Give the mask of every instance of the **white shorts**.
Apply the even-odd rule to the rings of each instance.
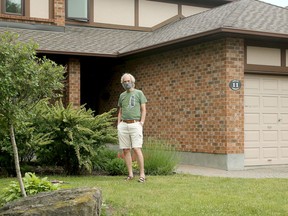
[[[142,148],[143,142],[143,127],[141,123],[140,122],[130,123],[120,122],[117,127],[118,132],[119,148],[122,149],[141,148]]]

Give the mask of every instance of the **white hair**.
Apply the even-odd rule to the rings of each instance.
[[[135,86],[135,81],[136,81],[133,75],[129,73],[124,73],[121,77],[121,82],[122,84],[125,76],[129,76],[131,80],[131,82],[133,85],[134,88]]]

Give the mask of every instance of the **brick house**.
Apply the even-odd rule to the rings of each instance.
[[[154,0],[23,0],[0,0],[0,32],[11,31],[18,33],[21,41],[35,40],[39,45],[38,54],[49,58],[60,64],[67,65],[67,84],[66,101],[76,106],[84,104],[99,114],[117,106],[118,96],[123,90],[120,84],[120,76],[127,71],[136,76],[136,87],[143,90],[148,100],[146,121],[144,130],[145,136],[165,139],[175,144],[183,163],[205,166],[229,170],[239,170],[247,166],[288,164],[288,9],[265,3],[257,0]]]

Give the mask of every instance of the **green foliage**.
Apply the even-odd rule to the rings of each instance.
[[[21,124],[29,115],[30,110],[43,98],[53,98],[61,96],[57,93],[63,90],[64,85],[63,84],[65,70],[64,67],[56,65],[53,61],[43,58],[43,59],[36,57],[37,44],[31,41],[30,43],[24,43],[18,40],[19,35],[10,32],[6,32],[0,35],[0,78],[1,82],[0,89],[0,114],[1,122],[4,122],[4,131],[9,131],[11,143],[13,150],[15,167],[22,195],[26,197],[26,195],[21,176],[19,159],[18,158],[18,149],[15,137],[15,129],[21,128]]]
[[[124,160],[121,158],[115,158],[113,159],[107,163],[107,167],[106,168],[109,176],[110,175],[125,175],[127,174],[127,170]]]
[[[146,175],[170,175],[174,173],[175,169],[179,162],[179,159],[175,150],[170,144],[163,140],[155,139],[151,138],[147,138],[144,142],[143,149],[145,171]],[[125,163],[123,154],[118,152],[118,151],[107,148],[100,148],[97,152],[93,159],[93,166],[95,171],[102,172],[109,175],[123,175],[127,174],[127,169]],[[132,159],[133,171],[135,172],[139,171],[139,168],[136,159],[134,155],[132,155]]]
[[[45,58],[41,59],[36,56],[36,50],[38,46],[37,44],[31,41],[30,43],[23,43],[18,40],[19,35],[8,32],[0,34],[0,78],[1,82],[0,89],[0,114],[9,124],[13,123],[15,127],[18,122],[21,122],[21,118],[25,117],[31,108],[40,100],[44,98],[48,98],[59,97],[58,90],[62,91],[63,87],[64,74],[65,70],[63,66],[59,66],[52,61]]]
[[[92,161],[93,166],[93,170],[97,172],[102,172],[106,173],[107,171],[107,167],[109,162],[115,158],[117,157],[117,151],[115,150],[110,149],[103,146],[104,147],[101,147],[96,150],[96,154],[93,156]]]
[[[113,125],[116,119],[113,115],[117,109],[113,109],[108,112],[95,116],[92,110],[86,110],[84,106],[75,109],[71,104],[65,108],[61,102],[56,102],[53,106],[44,101],[37,106],[37,114],[35,117],[35,127],[39,133],[45,133],[49,136],[51,141],[43,144],[37,153],[37,158],[43,163],[47,165],[53,165],[64,166],[64,167],[68,174],[80,174],[81,168],[91,173],[93,165],[91,160],[96,153],[96,149],[108,143],[115,143],[117,140],[117,130]]]
[[[24,163],[30,162],[34,157],[40,144],[44,144],[50,141],[49,136],[45,133],[40,133],[36,131],[34,126],[32,122],[33,113],[33,109],[24,117],[24,116],[20,119],[15,128],[15,138],[17,141],[18,152],[21,165]],[[9,176],[15,176],[15,164],[13,160],[13,151],[12,147],[8,128],[7,123],[4,119],[0,117],[0,129],[1,127],[0,134],[0,167],[2,168],[2,172],[6,173]]]
[[[146,138],[143,147],[143,153],[145,161],[145,173],[148,175],[167,175],[172,174],[175,168],[178,164],[179,163],[179,159],[177,155],[177,153],[174,148],[165,141],[160,139]]]
[[[34,195],[41,192],[51,191],[59,189],[59,185],[55,184],[53,184],[49,181],[47,177],[45,177],[41,179],[38,177],[33,173],[25,173],[25,177],[24,175],[23,180],[24,185],[27,195]],[[7,188],[5,188],[3,193],[0,197],[0,206],[6,203],[17,199],[21,197],[21,191],[18,182],[12,181]]]
[[[144,185],[137,182],[137,178],[128,182],[124,180],[123,176],[61,176],[53,177],[68,184],[61,184],[61,188],[98,187],[103,191],[103,198],[102,211],[103,215],[123,216],[123,215],[146,216],[165,216],[169,215],[186,216],[188,215],[205,216],[286,216],[288,211],[287,199],[288,195],[288,186],[286,178],[267,178],[263,179],[257,178],[233,178],[221,177],[201,176],[189,174],[174,174],[176,175],[158,176],[146,176],[147,180]],[[3,194],[3,189],[13,178],[2,178],[0,181],[0,194]]]

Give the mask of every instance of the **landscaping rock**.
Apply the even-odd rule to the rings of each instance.
[[[38,216],[100,216],[101,212],[102,198],[102,193],[100,189],[94,188],[78,188],[74,189],[57,190],[50,192],[45,192],[32,196],[25,197],[10,203],[8,203],[0,209],[0,216]]]

